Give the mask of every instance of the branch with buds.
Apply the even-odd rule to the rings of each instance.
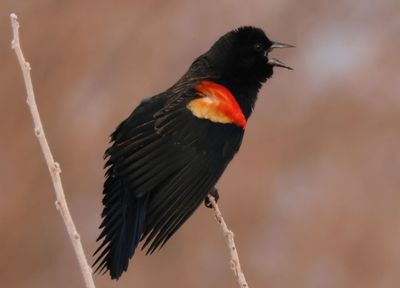
[[[249,288],[249,287],[246,281],[244,273],[242,271],[236,246],[234,240],[234,233],[230,230],[228,228],[217,204],[214,197],[211,195],[209,195],[208,198],[213,208],[215,213],[215,217],[220,226],[222,232],[226,240],[226,244],[228,247],[230,254],[230,258],[231,268],[233,271],[236,279],[240,287],[241,288]]]
[[[75,253],[78,260],[85,283],[87,288],[95,288],[95,286],[92,275],[92,271],[87,261],[80,238],[74,223],[67,204],[60,176],[61,170],[59,163],[55,161],[46,138],[45,134],[36,103],[30,72],[31,68],[30,64],[25,59],[21,49],[19,37],[19,23],[16,15],[13,13],[10,15],[13,33],[12,47],[15,52],[23,74],[27,95],[27,103],[33,118],[35,135],[37,136],[39,142],[51,176],[56,196],[55,206],[60,213],[65,225],[69,236],[72,242]]]

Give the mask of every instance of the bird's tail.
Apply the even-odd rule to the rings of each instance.
[[[96,269],[95,272],[105,272],[110,271],[110,275],[112,279],[118,279],[123,272],[127,270],[129,261],[133,256],[144,229],[146,210],[148,199],[148,194],[138,199],[124,187],[122,180],[118,178],[115,174],[110,173],[104,185],[104,196],[103,200],[104,208],[102,213],[103,221],[99,228],[103,230],[97,240],[102,242],[100,246],[93,254],[98,256],[93,265]]]

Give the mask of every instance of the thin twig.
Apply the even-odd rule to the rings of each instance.
[[[223,217],[217,204],[214,197],[210,195],[207,195],[210,201],[214,210],[216,219],[219,224],[225,238],[230,254],[230,258],[231,268],[233,271],[236,279],[240,287],[241,288],[249,288],[249,287],[246,281],[244,273],[242,271],[236,246],[234,240],[234,235],[232,231],[228,229]]]
[[[94,282],[92,276],[92,271],[86,259],[80,238],[68,208],[60,177],[61,170],[59,163],[55,162],[46,138],[36,103],[30,73],[31,68],[29,62],[26,61],[21,50],[19,38],[19,25],[16,14],[12,13],[10,15],[13,33],[12,48],[14,49],[21,67],[27,93],[27,104],[28,104],[33,118],[34,126],[34,132],[38,139],[48,167],[55,190],[56,198],[55,204],[57,209],[60,213],[64,222],[70,238],[83,275],[84,280],[87,288],[95,288]]]

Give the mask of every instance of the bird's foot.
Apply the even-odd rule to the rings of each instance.
[[[214,187],[209,191],[209,195],[211,195],[215,200],[215,202],[218,202],[219,198],[219,194],[217,189]],[[208,195],[207,196],[204,201],[205,206],[208,208],[213,208],[213,207]]]

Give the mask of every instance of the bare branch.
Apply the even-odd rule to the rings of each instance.
[[[26,61],[21,50],[19,36],[19,25],[16,14],[13,13],[10,15],[13,32],[12,48],[14,49],[21,67],[27,93],[27,101],[33,118],[34,126],[34,132],[37,137],[44,155],[51,177],[54,187],[57,201],[55,203],[57,209],[60,213],[64,222],[70,238],[72,242],[74,249],[77,258],[82,272],[86,287],[91,288],[95,288],[94,282],[92,276],[92,271],[86,259],[79,235],[76,228],[68,208],[63,189],[60,175],[61,171],[59,163],[55,162],[46,138],[36,103],[30,73],[31,68],[29,62]]]
[[[215,213],[215,217],[220,226],[222,232],[226,240],[227,245],[230,253],[230,258],[231,268],[233,271],[236,279],[240,287],[241,288],[249,288],[244,275],[242,271],[236,246],[234,240],[234,235],[232,231],[228,229],[223,217],[217,204],[214,197],[210,195],[207,195],[211,203]]]

